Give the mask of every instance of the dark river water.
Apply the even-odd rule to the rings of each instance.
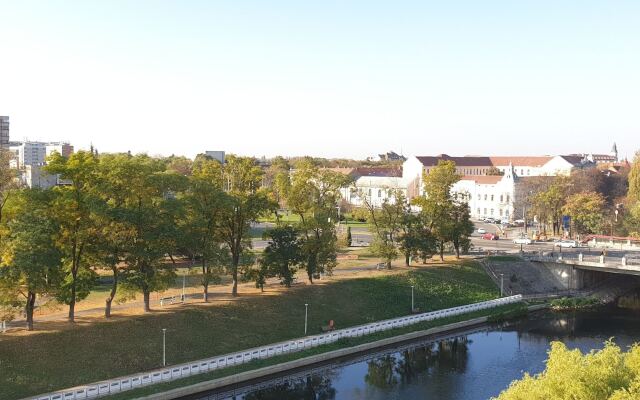
[[[550,342],[556,340],[563,341],[569,348],[578,348],[584,351],[602,347],[604,341],[613,337],[617,344],[624,347],[640,340],[640,313],[617,309],[563,313],[544,312],[506,325],[491,325],[453,334],[441,340],[420,340],[386,349],[339,360],[332,363],[294,372],[288,375],[191,397],[191,399],[230,399],[263,400],[312,399],[324,400],[335,399],[363,400],[390,399],[487,399],[497,395],[515,379],[519,379],[524,372],[537,373],[543,370]]]

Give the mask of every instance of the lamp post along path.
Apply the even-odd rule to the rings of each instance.
[[[166,328],[164,328],[162,329],[163,333],[163,366],[166,366]]]
[[[308,309],[308,305],[309,304],[305,303],[305,316],[304,331],[305,337],[307,334],[307,327]]]

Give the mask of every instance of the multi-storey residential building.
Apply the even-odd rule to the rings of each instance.
[[[9,130],[9,117],[7,116],[0,116],[0,149],[7,149],[9,146],[9,137],[10,139]]]
[[[205,151],[206,156],[219,161],[220,163],[224,164],[225,162],[225,151]]]
[[[59,175],[49,175],[42,169],[46,164],[47,157],[55,151],[66,157],[72,154],[74,149],[73,146],[66,142],[47,142],[25,141],[23,142],[12,142],[9,147],[13,155],[10,165],[11,167],[19,170],[20,174],[19,179],[21,183],[29,187],[35,187],[46,188],[65,183],[61,181]]]

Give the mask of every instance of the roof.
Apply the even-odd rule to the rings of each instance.
[[[494,166],[507,166],[510,164],[514,166],[542,167],[554,157],[548,156],[493,156],[489,157],[491,161]]]
[[[466,175],[461,178],[461,180],[465,180],[474,181],[478,184],[495,184],[502,180],[503,176],[499,175]]]
[[[491,167],[492,165],[490,158],[481,156],[479,157],[474,156],[456,157],[452,157],[445,154],[441,154],[437,156],[417,156],[416,158],[425,166],[437,166],[439,161],[443,160],[447,161],[451,161],[455,162],[456,166],[466,166]]]
[[[574,165],[578,165],[582,163],[583,161],[583,157],[579,155],[562,155],[561,157],[567,161],[568,162]]]
[[[393,167],[359,167],[352,170],[351,175],[356,176],[381,177],[394,177],[398,178],[402,177],[402,169]]]

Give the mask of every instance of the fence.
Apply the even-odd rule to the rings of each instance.
[[[260,347],[167,367],[152,371],[76,387],[43,395],[33,397],[34,400],[64,400],[89,399],[117,393],[136,388],[174,380],[231,366],[247,363],[255,359],[264,359],[283,354],[296,352],[334,342],[344,338],[359,337],[373,333],[406,326],[421,322],[439,319],[515,303],[522,300],[521,294],[488,301],[441,310],[407,316],[366,324],[325,333],[281,342]]]

